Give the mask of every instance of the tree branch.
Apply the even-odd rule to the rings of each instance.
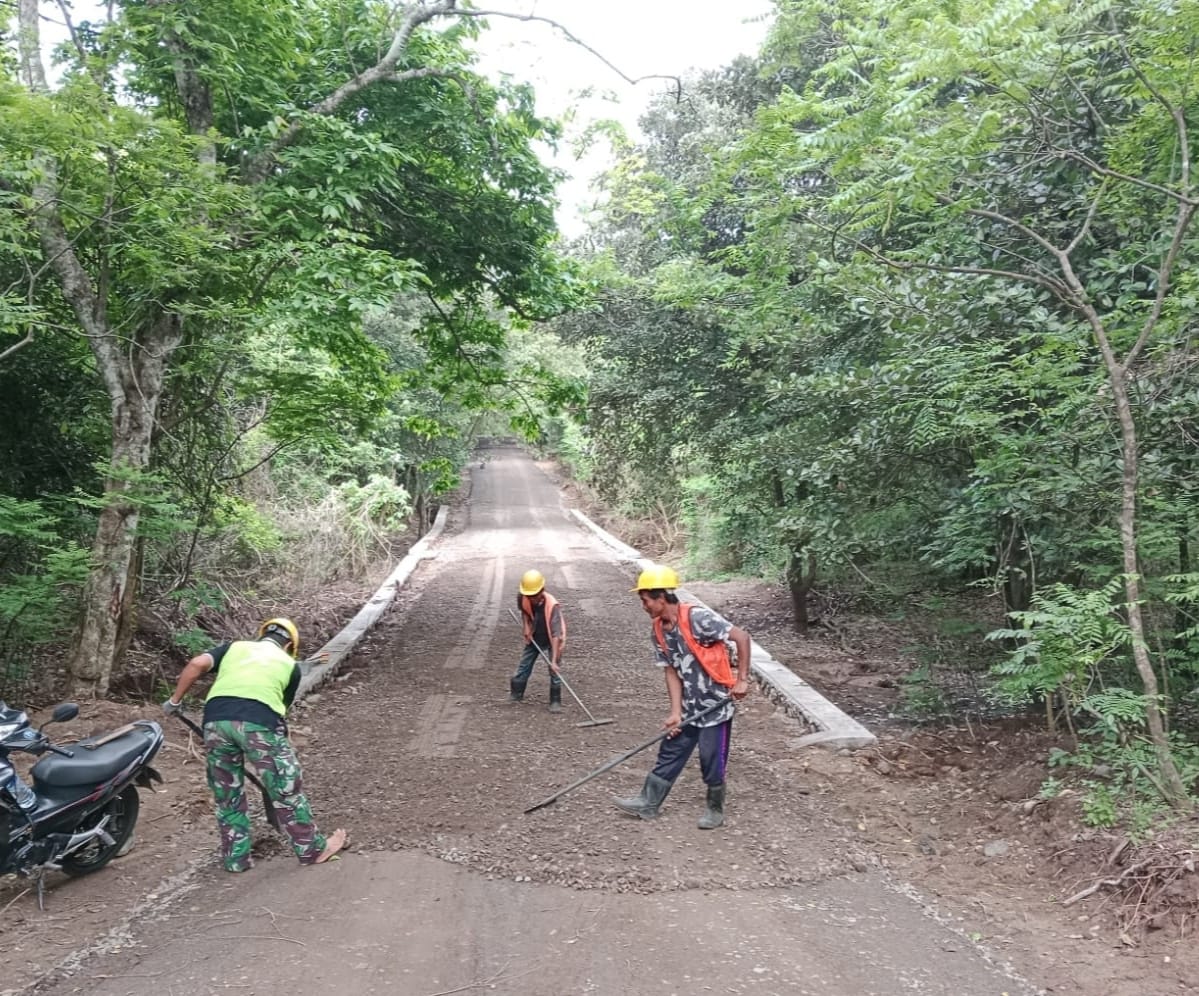
[[[440,75],[463,82],[450,71],[421,67],[396,73],[396,68],[407,51],[412,35],[418,27],[439,17],[477,18],[491,16],[527,22],[545,23],[559,31],[571,42],[582,48],[631,85],[650,79],[663,79],[675,81],[676,99],[681,99],[682,81],[678,76],[663,74],[649,74],[634,78],[627,75],[595,49],[580,39],[559,22],[543,16],[491,10],[465,10],[457,8],[457,0],[439,0],[435,4],[413,6],[406,11],[386,52],[375,65],[355,75],[309,109],[308,113],[319,116],[330,116],[355,94],[380,81],[402,82],[406,80]],[[266,178],[278,154],[296,142],[304,127],[303,120],[296,119],[291,121],[274,140],[248,163],[243,174],[246,183],[257,183]]]
[[[1181,159],[1179,186],[1184,195],[1180,205],[1172,239],[1158,269],[1157,286],[1153,305],[1137,339],[1121,365],[1121,373],[1127,372],[1147,343],[1160,317],[1173,269],[1187,231],[1199,204],[1185,195],[1191,192],[1191,163],[1189,145],[1189,134],[1184,108],[1166,105],[1174,124],[1178,139]],[[1126,56],[1132,66],[1131,59],[1126,52]],[[1140,72],[1134,65],[1134,72]]]
[[[1014,229],[1039,245],[1056,258],[1061,255],[1061,251],[1042,235],[1021,222],[999,212],[981,208],[966,208],[966,213],[973,216],[987,219]],[[938,195],[938,201],[947,206],[953,206],[954,200],[947,195]]]
[[[1114,179],[1158,193],[1187,205],[1199,206],[1199,201],[1180,192],[1172,190],[1168,187],[1105,167],[1079,152],[1063,149],[1054,149],[1053,154],[1058,157],[1071,160],[1079,163],[1099,176]]]
[[[418,26],[455,10],[457,0],[441,0],[435,4],[414,6],[405,13],[386,53],[375,65],[355,75],[309,109],[309,113],[320,116],[331,115],[352,96],[375,83],[392,77],[399,62],[406,52],[412,35]],[[295,143],[304,127],[302,120],[293,120],[275,139],[247,165],[244,175],[247,183],[261,182],[267,175],[278,153]]]
[[[15,352],[32,342],[34,338],[33,328],[31,327],[23,339],[0,352],[0,361],[2,361]]]
[[[1089,208],[1083,224],[1073,240],[1068,245],[1064,251],[1066,255],[1070,255],[1081,243],[1088,232],[1096,214],[1107,185],[1101,184]]]
[[[913,261],[897,260],[858,240],[848,238],[844,240],[877,261],[891,268],[899,270],[922,270],[935,272],[994,277],[1032,284],[1047,290],[1066,303],[1076,307],[1079,303],[1066,285],[1055,279],[1044,275],[997,268],[951,266]]]
[[[100,361],[99,369],[113,398],[121,396],[122,386],[115,378],[121,362],[107,323],[105,304],[98,296],[87,272],[76,253],[60,216],[54,206],[57,171],[52,161],[42,159],[39,164],[43,173],[33,188],[34,201],[33,222],[49,265],[58,278],[65,298],[90,341]]]
[[[1127,65],[1153,99],[1159,103],[1172,117],[1175,109],[1159,90],[1152,83],[1147,77],[1127,47],[1123,33],[1113,13],[1109,12],[1108,21],[1114,36]]]
[[[467,17],[485,17],[492,16],[527,22],[537,22],[547,24],[559,31],[567,40],[588,52],[630,85],[635,85],[645,80],[656,79],[672,80],[675,84],[676,101],[682,99],[682,82],[680,77],[669,74],[647,74],[634,78],[629,76],[591,46],[584,42],[558,21],[543,16],[531,14],[522,14],[493,10],[471,10],[452,10],[452,16]]]
[[[1157,276],[1157,287],[1153,304],[1136,341],[1120,365],[1120,372],[1124,373],[1128,371],[1146,345],[1161,315],[1175,262],[1180,251],[1186,232],[1195,213],[1195,206],[1180,206],[1171,242],[1159,266]]]

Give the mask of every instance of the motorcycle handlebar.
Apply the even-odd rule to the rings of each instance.
[[[48,745],[48,739],[37,730],[19,731],[24,735],[11,737],[0,744],[0,749],[7,751],[18,751],[37,755],[43,752]]]
[[[0,744],[0,748],[11,751],[19,751],[35,755],[39,755],[49,752],[55,753],[68,758],[74,758],[74,752],[56,746],[51,743],[49,737],[40,731],[28,730],[28,735],[17,741],[10,739]]]

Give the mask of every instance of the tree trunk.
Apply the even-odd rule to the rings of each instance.
[[[793,613],[793,620],[796,631],[802,635],[807,635],[810,623],[807,601],[816,573],[816,558],[814,553],[807,553],[805,570],[805,554],[800,550],[792,549],[786,572],[786,577],[790,594]]]
[[[1009,628],[1020,629],[1020,625],[1013,617],[1012,613],[1027,612],[1031,606],[1033,591],[1033,566],[1029,549],[1021,539],[1022,533],[1020,522],[1014,514],[1005,514],[1001,520],[1005,536],[998,553],[998,569],[1002,574],[1005,615]]]
[[[102,511],[92,548],[93,568],[82,593],[81,618],[69,663],[70,694],[79,697],[101,697],[107,694],[114,664],[115,651],[127,601],[126,590],[138,518],[135,506],[122,499],[125,485],[113,488],[110,481],[106,507]]]
[[[106,483],[105,498],[92,548],[93,569],[81,597],[81,617],[68,666],[71,694],[82,697],[107,695],[113,672],[131,629],[137,577],[136,545],[140,510],[138,474],[149,469],[155,418],[171,356],[181,337],[181,320],[177,315],[163,314],[140,337],[129,353],[112,349],[111,339],[91,342],[106,383],[117,396],[112,399],[112,473]]]
[[[146,542],[144,536],[139,535],[135,539],[126,581],[124,595],[114,648],[113,657],[114,662],[122,661],[131,646],[138,624],[138,619],[136,610],[140,596],[140,589]]]
[[[1159,693],[1158,681],[1149,656],[1141,607],[1136,525],[1139,476],[1139,447],[1125,380],[1121,370],[1121,376],[1110,378],[1122,436],[1123,464],[1122,498],[1120,529],[1129,624],[1134,661],[1143,684],[1146,701],[1146,720],[1166,798],[1175,808],[1187,805],[1187,792],[1173,759],[1166,732]]]
[[[165,309],[150,317],[131,338],[117,337],[109,326],[106,297],[96,289],[106,284],[103,265],[98,284],[92,280],[77,254],[57,207],[57,168],[52,159],[41,158],[42,177],[33,189],[37,208],[34,219],[48,264],[58,277],[62,292],[85,333],[111,402],[112,426],[111,471],[92,549],[92,572],[82,594],[80,622],[68,664],[70,692],[81,697],[106,695],[123,633],[127,632],[133,603],[131,567],[139,515],[138,475],[149,468],[155,419],[171,358],[183,335],[181,316]]]

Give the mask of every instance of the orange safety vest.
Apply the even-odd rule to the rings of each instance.
[[[552,621],[554,610],[559,607],[558,601],[549,593],[545,591],[545,616],[547,635],[552,643],[553,637]],[[534,612],[530,597],[521,595],[521,613],[530,620],[530,624],[534,624]],[[566,626],[565,617],[560,612],[561,632],[561,639],[565,644],[566,634]]]
[[[695,638],[690,625],[691,604],[680,602],[678,626],[686,644],[707,674],[717,683],[727,688],[735,684],[732,674],[730,656],[726,643],[722,640],[710,645],[702,645]],[[654,619],[654,639],[664,655],[671,657],[666,644],[661,619]]]

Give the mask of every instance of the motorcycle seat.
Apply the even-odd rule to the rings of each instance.
[[[62,747],[73,752],[73,757],[50,754],[38,761],[31,770],[36,786],[67,787],[100,783],[115,775],[142,756],[160,734],[155,725],[137,726],[121,737],[90,749],[88,745],[101,737],[90,737]]]

